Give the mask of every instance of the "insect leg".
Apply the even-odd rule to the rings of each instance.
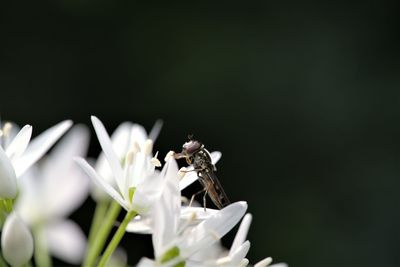
[[[199,194],[204,192],[205,191],[207,190],[204,188],[203,189],[199,191],[192,195],[191,199],[189,203],[189,206],[190,208],[194,200],[195,196],[197,196]]]
[[[203,198],[203,204],[204,210],[206,213],[206,197],[208,193],[208,187],[204,190],[205,192]]]

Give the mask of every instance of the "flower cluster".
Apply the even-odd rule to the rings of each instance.
[[[182,190],[197,180],[198,176],[193,166],[179,169],[172,152],[168,153],[163,164],[158,158],[158,153],[153,154],[153,145],[161,129],[162,123],[158,120],[149,134],[140,125],[129,122],[122,123],[110,137],[101,121],[93,115],[92,123],[102,150],[97,160],[86,158],[90,132],[83,124],[72,127],[72,122],[64,121],[44,132],[30,142],[32,127],[28,125],[20,129],[13,123],[0,124],[0,217],[1,243],[0,266],[29,266],[33,261],[36,266],[52,267],[52,257],[56,257],[68,263],[86,266],[127,266],[126,257],[118,246],[125,233],[131,232],[151,235],[154,251],[154,259],[143,258],[136,264],[140,267],[157,266],[224,266],[229,267],[250,265],[246,256],[250,248],[250,242],[245,239],[253,216],[247,212],[247,203],[243,201],[233,203],[219,210],[189,204],[181,194]],[[84,202],[89,194],[97,202],[88,238],[77,224],[67,217]],[[229,250],[223,248],[219,240],[241,221],[235,238]],[[126,214],[111,240],[106,243],[122,209]],[[269,266],[273,259],[269,257],[257,262],[254,267]],[[216,164],[222,154],[216,151],[209,154],[212,164]],[[62,135],[63,137],[48,155],[44,155]],[[270,266],[283,267],[288,265],[281,263]]]

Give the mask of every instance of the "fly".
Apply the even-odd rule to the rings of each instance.
[[[182,153],[176,153],[174,157],[177,159],[185,158],[188,164],[193,164],[194,169],[197,173],[198,179],[200,183],[203,187],[203,190],[193,195],[191,201],[192,202],[195,196],[200,193],[205,192],[203,197],[204,207],[206,209],[206,196],[208,195],[214,204],[220,209],[221,209],[231,203],[230,202],[219,181],[215,173],[217,168],[212,163],[210,154],[201,142],[194,140],[192,136],[189,136],[189,141],[183,144]]]

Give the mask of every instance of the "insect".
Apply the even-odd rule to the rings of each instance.
[[[191,204],[195,196],[200,193],[205,192],[203,198],[204,207],[206,210],[206,196],[208,195],[214,204],[220,209],[221,209],[231,203],[230,202],[219,181],[215,173],[216,172],[216,168],[212,162],[210,154],[203,144],[197,140],[193,139],[193,136],[189,135],[189,141],[183,144],[182,151],[181,153],[176,153],[174,157],[177,159],[185,158],[188,164],[193,164],[194,169],[192,170],[197,172],[199,182],[200,182],[204,189],[193,195],[189,205]]]

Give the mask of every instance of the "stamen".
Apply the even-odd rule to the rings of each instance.
[[[153,147],[153,141],[149,139],[148,138],[145,142],[143,152],[146,155],[150,155],[152,153]]]
[[[128,151],[126,155],[126,159],[125,161],[126,165],[124,166],[128,166],[132,165],[134,158],[135,152],[133,150],[129,150],[131,151]]]
[[[161,167],[161,163],[156,157],[153,157],[153,159],[152,157],[150,161],[151,163],[152,164],[156,167]]]
[[[131,150],[134,152],[132,153],[136,153],[141,151],[139,144],[135,141]]]
[[[187,168],[185,167],[183,167],[179,169],[178,173],[178,177],[180,180],[185,176],[187,171],[186,172]]]
[[[10,122],[6,122],[3,127],[3,136],[8,137],[8,135],[9,135],[12,128],[12,124]]]
[[[197,213],[196,212],[192,212],[191,216],[188,218],[189,222],[193,222],[197,220]]]
[[[158,157],[158,151],[157,151],[153,158],[150,160],[151,164],[152,164],[156,167],[161,167],[161,162],[159,161],[157,157]]]
[[[171,150],[171,151],[168,152],[165,157],[164,161],[167,162],[170,158],[171,157],[175,154],[175,152]]]

